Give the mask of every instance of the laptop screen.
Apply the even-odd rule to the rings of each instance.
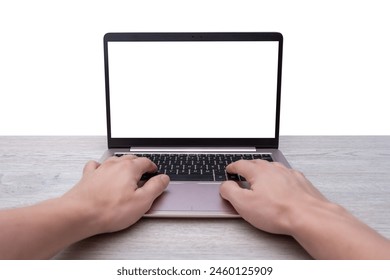
[[[205,138],[231,139],[253,138],[276,138],[278,85],[279,47],[280,42],[271,40],[263,41],[134,41],[119,40],[121,41],[108,41],[106,47],[106,85],[109,95],[110,133],[111,138],[184,138],[200,139]]]

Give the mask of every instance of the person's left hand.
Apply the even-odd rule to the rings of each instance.
[[[63,196],[64,199],[69,198],[84,208],[84,211],[89,211],[94,222],[94,234],[117,231],[128,227],[140,219],[150,208],[153,202],[165,189],[169,182],[169,177],[165,175],[161,175],[155,176],[148,180],[142,187],[138,187],[139,180],[144,173],[148,172],[152,173],[157,170],[156,165],[148,159],[131,155],[119,157],[111,157],[101,164],[94,161],[90,161],[85,165],[82,178],[70,191]]]

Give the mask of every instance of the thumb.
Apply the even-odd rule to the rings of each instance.
[[[238,184],[237,182],[228,180],[230,181],[225,181],[221,184],[220,189],[220,195],[226,200],[228,200],[237,211],[238,213],[242,205],[246,203],[246,198],[248,194],[249,190],[241,188]]]
[[[136,191],[142,200],[146,200],[147,201],[151,204],[159,195],[161,195],[168,185],[170,181],[169,177],[167,175],[161,174],[163,175],[158,175],[151,178],[141,187],[136,190]]]
[[[94,161],[90,160],[92,161],[88,161],[85,165],[83,171],[83,175],[86,175],[91,173],[97,169],[100,165],[98,162]]]

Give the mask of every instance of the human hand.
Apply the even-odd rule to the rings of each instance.
[[[161,175],[155,176],[148,180],[142,187],[138,187],[139,181],[143,173],[149,172],[154,173],[157,169],[156,165],[148,159],[131,155],[127,155],[122,157],[111,157],[101,164],[91,161],[86,164],[83,171],[83,175],[80,181],[67,193],[62,197],[71,199],[76,203],[83,206],[85,211],[90,211],[90,219],[94,220],[92,229],[94,234],[108,232],[112,232],[124,229],[138,221],[150,208],[154,200],[162,193],[169,183],[169,177],[165,175]]]
[[[254,226],[268,232],[282,234],[291,234],[292,225],[300,214],[299,211],[305,211],[310,204],[321,202],[328,202],[326,198],[307,180],[303,174],[297,171],[290,169],[279,163],[271,163],[261,160],[240,160],[227,166],[227,172],[237,174],[244,176],[250,185],[250,189],[241,188],[236,181],[227,181],[223,182],[220,189],[220,193],[223,198],[229,201],[240,215],[246,220]]]

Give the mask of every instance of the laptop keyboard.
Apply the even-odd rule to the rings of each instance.
[[[169,176],[171,181],[223,181],[228,180],[241,181],[245,181],[245,178],[239,175],[227,173],[225,169],[227,165],[238,160],[245,159],[245,160],[260,159],[266,160],[271,162],[273,161],[270,154],[134,154],[134,155],[148,158],[157,165],[158,169],[156,173],[151,174],[147,173],[142,176],[141,180],[146,180],[158,174],[165,174]],[[130,153],[118,153],[114,155],[119,157]]]

